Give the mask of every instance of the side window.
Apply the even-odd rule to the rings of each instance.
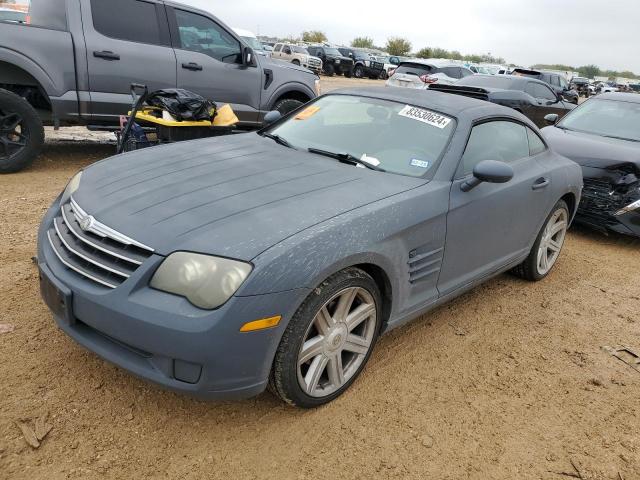
[[[526,127],[517,123],[506,121],[491,121],[473,127],[462,161],[461,172],[463,176],[470,174],[478,163],[484,160],[495,160],[510,163],[529,156],[529,142]]]
[[[241,52],[241,44],[225,30],[210,19],[201,15],[181,10],[175,9],[176,18],[180,43],[182,49],[201,53],[209,56],[219,61],[227,63],[240,63],[242,55]]]
[[[292,53],[291,46],[287,45],[284,45],[282,49],[282,52],[287,55],[291,55]]]
[[[551,78],[551,84],[555,86],[560,86],[560,81],[558,76],[554,75],[552,75]]]
[[[274,48],[274,52],[280,52],[282,48],[282,44],[276,44],[276,46]]]
[[[562,77],[560,77],[560,86],[565,90],[569,88],[569,87],[568,83],[566,79]]]
[[[530,156],[537,155],[547,150],[546,146],[540,137],[530,128],[526,127],[528,137],[529,145],[529,152]]]
[[[460,78],[459,68],[455,67],[445,67],[441,69],[443,73],[452,78]]]
[[[108,1],[98,0],[91,0],[91,6],[94,28],[100,33],[109,37],[128,41],[161,45],[165,44],[162,38],[155,4],[139,0],[112,0]]]
[[[526,87],[525,92],[537,99],[542,99],[552,101],[556,101],[556,96],[550,88],[545,85],[539,83],[529,82]]]
[[[465,77],[473,75],[473,73],[471,70],[464,68],[460,68],[461,75],[460,78],[465,78]]]

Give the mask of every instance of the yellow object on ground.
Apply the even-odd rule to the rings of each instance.
[[[153,112],[161,109],[155,107],[144,107],[136,113],[135,119],[168,127],[228,127],[236,124],[240,121],[230,106],[226,104],[217,109],[217,114],[213,122],[207,121],[187,121],[167,120],[153,115]]]

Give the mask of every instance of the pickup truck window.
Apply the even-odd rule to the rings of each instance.
[[[240,63],[242,55],[240,43],[229,33],[210,19],[201,15],[177,9],[175,9],[175,13],[179,36],[180,44],[182,49],[196,52],[204,54],[224,63]]]
[[[128,41],[160,45],[164,45],[157,16],[155,4],[139,0],[91,0],[91,6],[94,28],[100,33],[109,37]]]

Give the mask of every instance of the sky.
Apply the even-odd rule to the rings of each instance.
[[[630,70],[640,74],[640,57],[638,53],[640,0],[404,0],[400,2],[318,0],[177,0],[210,12],[232,27],[247,29],[259,34],[280,37],[292,35],[299,36],[303,30],[322,30],[332,43],[348,45],[355,36],[367,36],[373,38],[376,45],[384,45],[389,36],[403,36],[412,42],[414,51],[426,46],[457,50],[464,54],[480,54],[489,53],[521,66],[528,66],[538,63],[554,64],[559,63],[577,66],[596,64],[602,69]]]

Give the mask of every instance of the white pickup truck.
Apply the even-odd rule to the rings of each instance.
[[[307,68],[319,74],[322,70],[322,61],[318,58],[310,55],[306,48],[294,44],[286,43],[276,43],[271,54],[272,58],[289,62],[302,67]]]

